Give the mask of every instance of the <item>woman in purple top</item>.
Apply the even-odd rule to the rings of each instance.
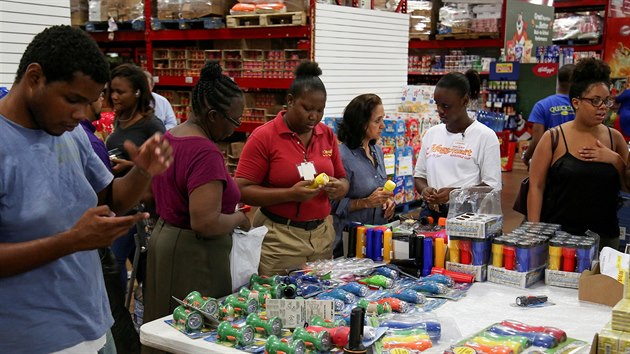
[[[152,180],[152,189],[155,199],[157,212],[160,218],[151,236],[148,253],[147,277],[144,298],[144,323],[168,315],[178,305],[170,296],[182,299],[191,291],[199,291],[202,295],[218,298],[231,293],[231,281],[229,259],[232,244],[231,233],[235,228],[250,229],[250,222],[243,212],[235,210],[240,198],[240,191],[226,169],[224,158],[216,143],[232,134],[235,127],[239,126],[244,106],[244,97],[240,88],[228,77],[222,74],[221,67],[215,62],[208,62],[202,70],[200,79],[192,91],[192,116],[184,123],[167,132],[165,137],[172,146],[174,161],[168,170]]]

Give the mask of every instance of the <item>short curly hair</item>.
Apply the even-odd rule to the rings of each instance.
[[[27,47],[20,61],[16,74],[15,83],[19,83],[25,73],[28,66],[33,63],[38,63],[41,67],[47,83],[58,81],[71,82],[74,78],[75,73],[80,72],[88,76],[95,82],[105,84],[109,78],[109,66],[104,56],[93,39],[82,30],[65,25],[50,27],[36,35]]]
[[[610,78],[611,72],[609,65],[601,60],[598,59],[592,58],[584,58],[579,60],[574,69],[571,78],[571,84],[569,94],[570,99],[582,97],[593,85],[602,83],[609,86],[611,82]]]

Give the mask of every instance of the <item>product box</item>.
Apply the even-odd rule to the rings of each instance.
[[[579,279],[578,296],[579,300],[592,302],[606,305],[612,307],[616,305],[623,297],[623,284],[615,279],[600,273],[599,263],[591,270],[587,270],[582,273]]]
[[[406,176],[405,179],[405,188],[406,196],[405,201],[407,202],[411,202],[415,200],[415,185],[413,176]]]
[[[519,272],[489,265],[488,268],[488,281],[495,283],[506,285],[519,288],[528,288],[543,278],[545,269],[548,265],[544,265],[527,272]]]
[[[396,186],[394,190],[394,201],[396,205],[399,205],[405,203],[406,194],[405,187],[405,177],[397,176],[392,180],[396,183]]]
[[[581,273],[573,272],[569,272],[554,270],[545,269],[545,284],[553,286],[578,289],[579,284],[579,280]]]
[[[486,238],[492,235],[497,235],[501,233],[503,224],[503,219],[502,215],[477,214],[475,213],[464,213],[448,219],[447,218],[446,227],[446,233],[450,236],[478,238]]]
[[[488,280],[487,276],[488,272],[488,265],[476,265],[456,263],[448,261],[446,261],[446,269],[452,271],[468,274],[474,275],[475,279],[474,280],[478,282],[484,282]]]

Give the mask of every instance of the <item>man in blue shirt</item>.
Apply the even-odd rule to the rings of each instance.
[[[36,35],[23,54],[10,93],[0,101],[0,224],[0,304],[0,353],[54,353],[58,352],[95,353],[104,346],[106,332],[112,324],[97,248],[109,246],[115,238],[124,235],[132,225],[147,217],[146,213],[118,217],[137,204],[149,186],[152,176],[162,173],[171,164],[171,147],[157,134],[139,148],[128,142],[124,144],[136,166],[124,177],[115,179],[95,154],[80,122],[85,119],[89,104],[97,100],[109,76],[108,64],[94,41],[82,31],[68,26],[53,26]]]
[[[568,64],[561,67],[558,72],[557,93],[547,97],[537,102],[533,108],[529,116],[528,121],[533,123],[532,134],[532,139],[527,150],[524,151],[521,157],[524,163],[528,166],[531,158],[537,145],[545,131],[549,129],[574,119],[575,114],[568,95],[571,81],[571,76],[575,66],[572,64]]]

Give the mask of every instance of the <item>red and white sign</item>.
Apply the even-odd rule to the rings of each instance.
[[[533,74],[539,77],[546,78],[551,77],[557,74],[558,70],[558,64],[556,63],[539,63],[532,68]]]

